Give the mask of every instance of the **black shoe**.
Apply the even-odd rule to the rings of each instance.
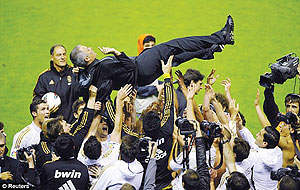
[[[222,33],[224,37],[225,41],[226,45],[227,44],[233,45],[234,43],[234,23],[232,17],[229,15],[228,15],[226,24],[225,25],[223,29],[222,28]]]
[[[214,52],[222,52],[223,48],[224,50],[224,45],[214,44],[211,46],[211,51]]]

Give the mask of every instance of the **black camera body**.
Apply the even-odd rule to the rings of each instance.
[[[290,164],[289,166],[286,167],[288,168],[281,168],[276,171],[271,171],[271,179],[274,180],[280,181],[282,177],[287,176],[293,177],[299,184],[300,180],[300,172],[298,171],[298,167],[295,165],[291,166]]]
[[[261,86],[270,88],[274,83],[281,84],[282,84],[288,79],[294,78],[298,72],[297,69],[299,62],[299,58],[298,56],[297,58],[295,53],[291,53],[289,54],[284,56],[276,60],[277,62],[278,63],[274,63],[270,66],[271,72],[272,73],[267,73],[263,75],[260,75],[260,79],[259,83]]]
[[[151,138],[149,137],[144,137],[139,139],[140,143],[140,147],[145,150],[148,150],[149,145],[149,141],[151,141]]]
[[[27,160],[24,153],[25,151],[29,157],[31,154],[31,150],[35,148],[32,146],[28,146],[30,147],[25,147],[18,150],[17,151],[17,155],[16,153],[17,158],[20,162],[24,162],[27,163]]]
[[[291,112],[287,112],[285,115],[279,112],[277,115],[276,120],[279,122],[283,122],[287,124],[291,124],[293,127],[293,125],[297,125],[298,121],[297,116]]]
[[[183,135],[190,135],[196,132],[195,131],[193,124],[190,123],[188,119],[180,117],[178,117],[175,122],[176,126],[180,129],[180,134]]]
[[[205,132],[209,139],[213,139],[217,137],[221,137],[222,135],[221,130],[222,132],[220,125],[214,122],[209,122],[205,120],[204,120],[200,123],[200,127],[203,132]]]

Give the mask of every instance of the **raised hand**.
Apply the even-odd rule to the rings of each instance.
[[[196,93],[196,85],[195,84],[191,84],[188,88],[187,100],[192,100],[194,97]]]
[[[214,75],[216,71],[217,70],[213,69],[212,70],[207,79],[207,84],[213,85],[216,81],[219,76],[218,74],[215,78]]]
[[[171,55],[168,60],[166,65],[165,63],[164,65],[164,61],[162,59],[161,62],[162,66],[162,70],[164,74],[166,73],[170,74],[172,66],[172,62],[174,57],[174,55]]]
[[[231,121],[232,119],[234,121],[238,113],[239,109],[239,105],[238,103],[236,107],[235,108],[235,103],[236,103],[235,99],[232,99],[229,103],[229,109],[231,117]]]
[[[95,108],[93,108],[97,111],[101,110],[102,105],[101,102],[97,101],[96,103],[95,101]]]
[[[98,89],[96,89],[98,88],[93,85],[92,84],[89,88],[90,97],[91,96],[96,96],[97,92]]]
[[[208,96],[210,100],[215,98],[215,93],[211,85],[207,84],[205,84],[205,89],[206,93]]]
[[[231,81],[227,76],[225,81],[224,79],[221,83],[221,85],[225,87],[225,92],[230,92],[231,86]]]
[[[111,54],[117,55],[117,56],[121,54],[120,52],[113,48],[107,47],[101,47],[103,48],[99,47],[98,48],[104,55]]]
[[[129,95],[132,91],[132,86],[131,84],[127,84],[119,90],[117,94],[117,100],[124,101],[124,100],[128,95],[129,97]]]

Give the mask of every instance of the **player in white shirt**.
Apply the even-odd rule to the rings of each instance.
[[[278,145],[280,137],[280,133],[276,129],[271,127],[267,127],[263,128],[260,132],[256,134],[257,138],[255,140],[254,138],[249,130],[245,127],[239,131],[242,138],[248,142],[251,148],[250,155],[255,161],[253,171],[253,179],[254,185],[256,190],[276,190],[277,188],[278,181],[270,179],[270,175],[271,171],[276,171],[282,167],[283,157],[282,152]]]
[[[115,126],[113,131],[111,135],[110,148],[107,153],[109,158],[111,154],[114,159],[119,149],[119,156],[121,160],[118,160],[108,167],[104,168],[101,175],[95,182],[91,189],[120,189],[124,183],[129,183],[137,189],[139,189],[141,184],[144,171],[141,163],[136,160],[137,155],[139,150],[139,140],[137,137],[126,135],[121,139],[122,122],[124,99],[131,94],[132,90],[132,85],[126,85],[120,89],[117,95],[116,108],[115,122]]]
[[[38,99],[33,101],[30,105],[30,112],[33,118],[33,120],[31,124],[24,128],[22,130],[15,134],[13,141],[13,143],[10,156],[14,158],[16,158],[16,154],[18,149],[30,146],[34,144],[38,144],[40,141],[40,134],[43,122],[44,122],[45,118],[49,118],[50,115],[49,108],[48,104],[43,100]]]
[[[241,173],[243,173],[248,180],[249,182],[249,184],[251,184],[251,180],[252,168],[255,162],[254,156],[252,155],[249,156],[250,152],[250,147],[247,141],[244,140],[239,138],[235,138],[233,144],[233,151],[235,159],[236,170]],[[227,179],[230,175],[230,173],[227,168],[226,171],[222,176],[219,184],[217,188],[215,189],[220,190],[226,190],[226,187]]]

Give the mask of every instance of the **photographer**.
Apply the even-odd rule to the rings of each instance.
[[[14,182],[12,183],[27,184],[36,185],[36,174],[34,168],[34,150],[31,150],[30,157],[25,151],[24,154],[24,162],[28,162],[26,163],[21,163],[17,160],[6,155],[8,153],[8,149],[6,146],[6,138],[4,134],[0,133],[0,184],[5,183],[9,183]]]
[[[290,165],[285,168],[281,168],[276,171],[272,171],[271,174],[271,179],[279,181],[278,184],[278,189],[281,190],[298,190],[300,186],[300,171],[299,171],[297,166],[295,164],[294,166]]]
[[[173,152],[176,146],[175,146],[177,142],[177,138],[181,138],[182,135],[178,134],[177,135],[178,131],[176,134],[176,139],[173,140],[173,146],[171,154],[172,160],[171,160],[169,165],[170,169],[176,172],[180,170],[182,170],[181,171],[177,177],[172,181],[172,185],[174,190],[181,189],[183,189],[182,184],[182,177],[184,173],[184,164],[183,162],[188,160],[189,168],[190,169],[194,169],[192,170],[197,171],[196,149],[195,143],[191,146],[189,150],[186,160],[184,160],[183,156],[184,152],[181,152],[176,158],[172,158],[174,157],[174,153]],[[193,126],[192,127],[193,129],[190,128],[190,126],[193,121],[190,122],[190,121],[184,118],[178,118],[175,123],[179,127],[180,131],[180,133],[185,132],[190,132],[193,134],[189,135],[188,136],[189,145],[195,132],[194,129],[197,127]],[[212,145],[210,151],[206,151],[206,156],[207,158],[206,163],[208,164],[210,160],[210,164],[212,166],[213,166],[215,162],[215,149]],[[194,105],[194,96],[198,90],[197,91],[197,87],[195,84],[191,84],[188,89],[188,93],[187,95],[188,101],[192,101]],[[211,154],[212,159],[211,160],[208,159],[209,155],[210,152]],[[195,109],[193,108],[187,107],[187,109]]]
[[[296,154],[294,143],[292,138],[293,138],[295,131],[295,124],[298,123],[297,120],[297,116],[292,113],[293,112],[289,112],[285,115],[281,115],[283,114],[278,113],[275,118],[277,123],[281,121],[278,125],[278,130],[280,133],[280,138],[279,143],[278,145],[283,152],[283,163],[282,167],[286,167],[293,164],[294,157]],[[266,117],[265,116],[259,105],[259,91],[257,88],[257,92],[255,102],[255,106],[258,117],[260,122],[263,127],[269,126],[270,124]]]
[[[195,137],[196,151],[197,171],[196,171],[190,169],[185,171],[184,175],[183,173],[182,179],[183,187],[188,190],[205,189],[210,189],[210,177],[207,164],[206,163],[206,144],[205,139],[202,135],[202,131],[201,131],[199,123],[196,120],[193,107],[193,99],[194,93],[189,93],[189,95],[187,98],[187,119],[188,119],[195,122],[193,122],[196,129],[196,139]],[[190,91],[194,91],[196,89],[190,88]]]

